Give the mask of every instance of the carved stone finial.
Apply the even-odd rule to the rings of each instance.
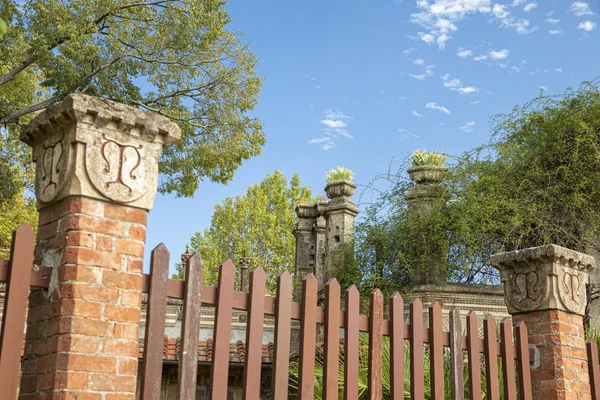
[[[546,245],[527,249],[493,255],[491,259],[492,265],[499,270],[504,287],[505,298],[509,312],[513,314],[544,310],[560,310],[580,315],[584,315],[586,304],[586,285],[589,281],[589,273],[595,269],[594,257],[555,245]]]
[[[163,146],[180,138],[180,128],[168,118],[115,102],[81,94],[71,94],[61,102],[49,107],[21,129],[21,140],[33,147],[33,159],[36,164],[36,193],[39,209],[69,196],[84,196],[150,210],[157,190],[158,161]]]

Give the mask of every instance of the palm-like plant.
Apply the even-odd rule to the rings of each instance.
[[[360,344],[359,355],[358,387],[360,400],[368,399],[368,334],[362,332],[359,336]],[[391,365],[389,337],[385,337],[383,342],[382,351],[382,399],[389,399],[391,395],[390,369]],[[324,362],[322,348],[318,347],[317,352],[314,382],[314,399],[323,399]],[[431,399],[431,384],[429,347],[425,345],[423,362],[424,372],[424,396],[425,400]],[[404,342],[404,399],[410,398],[410,354],[409,341]],[[450,400],[452,397],[451,393],[450,356],[449,349],[445,348],[444,355],[444,375],[445,399]],[[343,346],[340,345],[340,352],[338,373],[339,399],[343,399],[344,377],[344,357]],[[292,363],[290,370],[290,387],[294,393],[298,388],[298,363]],[[480,375],[483,395],[484,400],[487,398],[486,377],[484,368],[485,362],[482,358]],[[465,386],[465,399],[469,397],[468,389],[469,383],[466,363],[463,372],[463,378]],[[499,385],[503,388],[503,379],[500,359],[499,362]],[[504,392],[500,389],[500,399],[504,399]]]

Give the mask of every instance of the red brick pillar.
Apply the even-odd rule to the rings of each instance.
[[[595,267],[595,260],[590,256],[555,245],[544,246],[494,255],[491,260],[493,265],[499,269],[504,286],[506,304],[514,322],[522,321],[526,323],[529,334],[529,345],[534,351],[531,368],[534,400],[586,400],[591,399],[590,385],[584,336],[583,317],[586,304],[586,285],[589,280],[589,274]]]
[[[142,271],[147,215],[152,206],[157,187],[158,158],[164,144],[175,140],[180,134],[178,127],[167,119],[120,104],[84,95],[72,95],[39,115],[21,130],[21,139],[33,148],[33,157],[36,164],[36,195],[40,214],[35,263],[50,268],[52,272],[48,289],[35,289],[31,291],[20,399],[106,399],[135,399],[142,282]]]

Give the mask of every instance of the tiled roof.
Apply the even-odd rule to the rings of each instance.
[[[163,360],[178,360],[180,351],[180,338],[170,338],[165,335],[163,345]],[[235,343],[230,343],[230,362],[245,362],[246,344],[241,340],[239,340]],[[205,341],[199,341],[199,350],[198,361],[211,361],[213,354],[213,339],[210,338]],[[273,357],[274,347],[274,343],[262,344],[262,361],[268,363],[272,361]],[[143,341],[140,341],[139,346],[139,358],[143,359]]]

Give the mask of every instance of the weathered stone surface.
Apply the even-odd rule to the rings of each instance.
[[[40,209],[69,196],[84,196],[146,209],[151,209],[157,188],[158,160],[163,146],[180,138],[180,128],[168,118],[104,99],[78,94],[73,94],[42,112],[21,130],[21,140],[33,147],[33,159],[36,163],[36,193]]]
[[[444,166],[426,165],[410,167],[407,171],[411,180],[416,183],[423,184],[438,184],[442,181],[448,170],[448,168]]]
[[[547,245],[493,255],[491,259],[492,265],[500,271],[501,280],[504,284],[505,298],[510,314],[524,313],[539,310],[559,310],[581,315],[585,313],[586,299],[586,285],[589,281],[589,273],[595,269],[595,262],[594,257],[555,245]]]
[[[353,195],[357,186],[357,185],[350,181],[344,180],[337,180],[326,183],[325,191],[329,199],[340,197],[348,197]]]

